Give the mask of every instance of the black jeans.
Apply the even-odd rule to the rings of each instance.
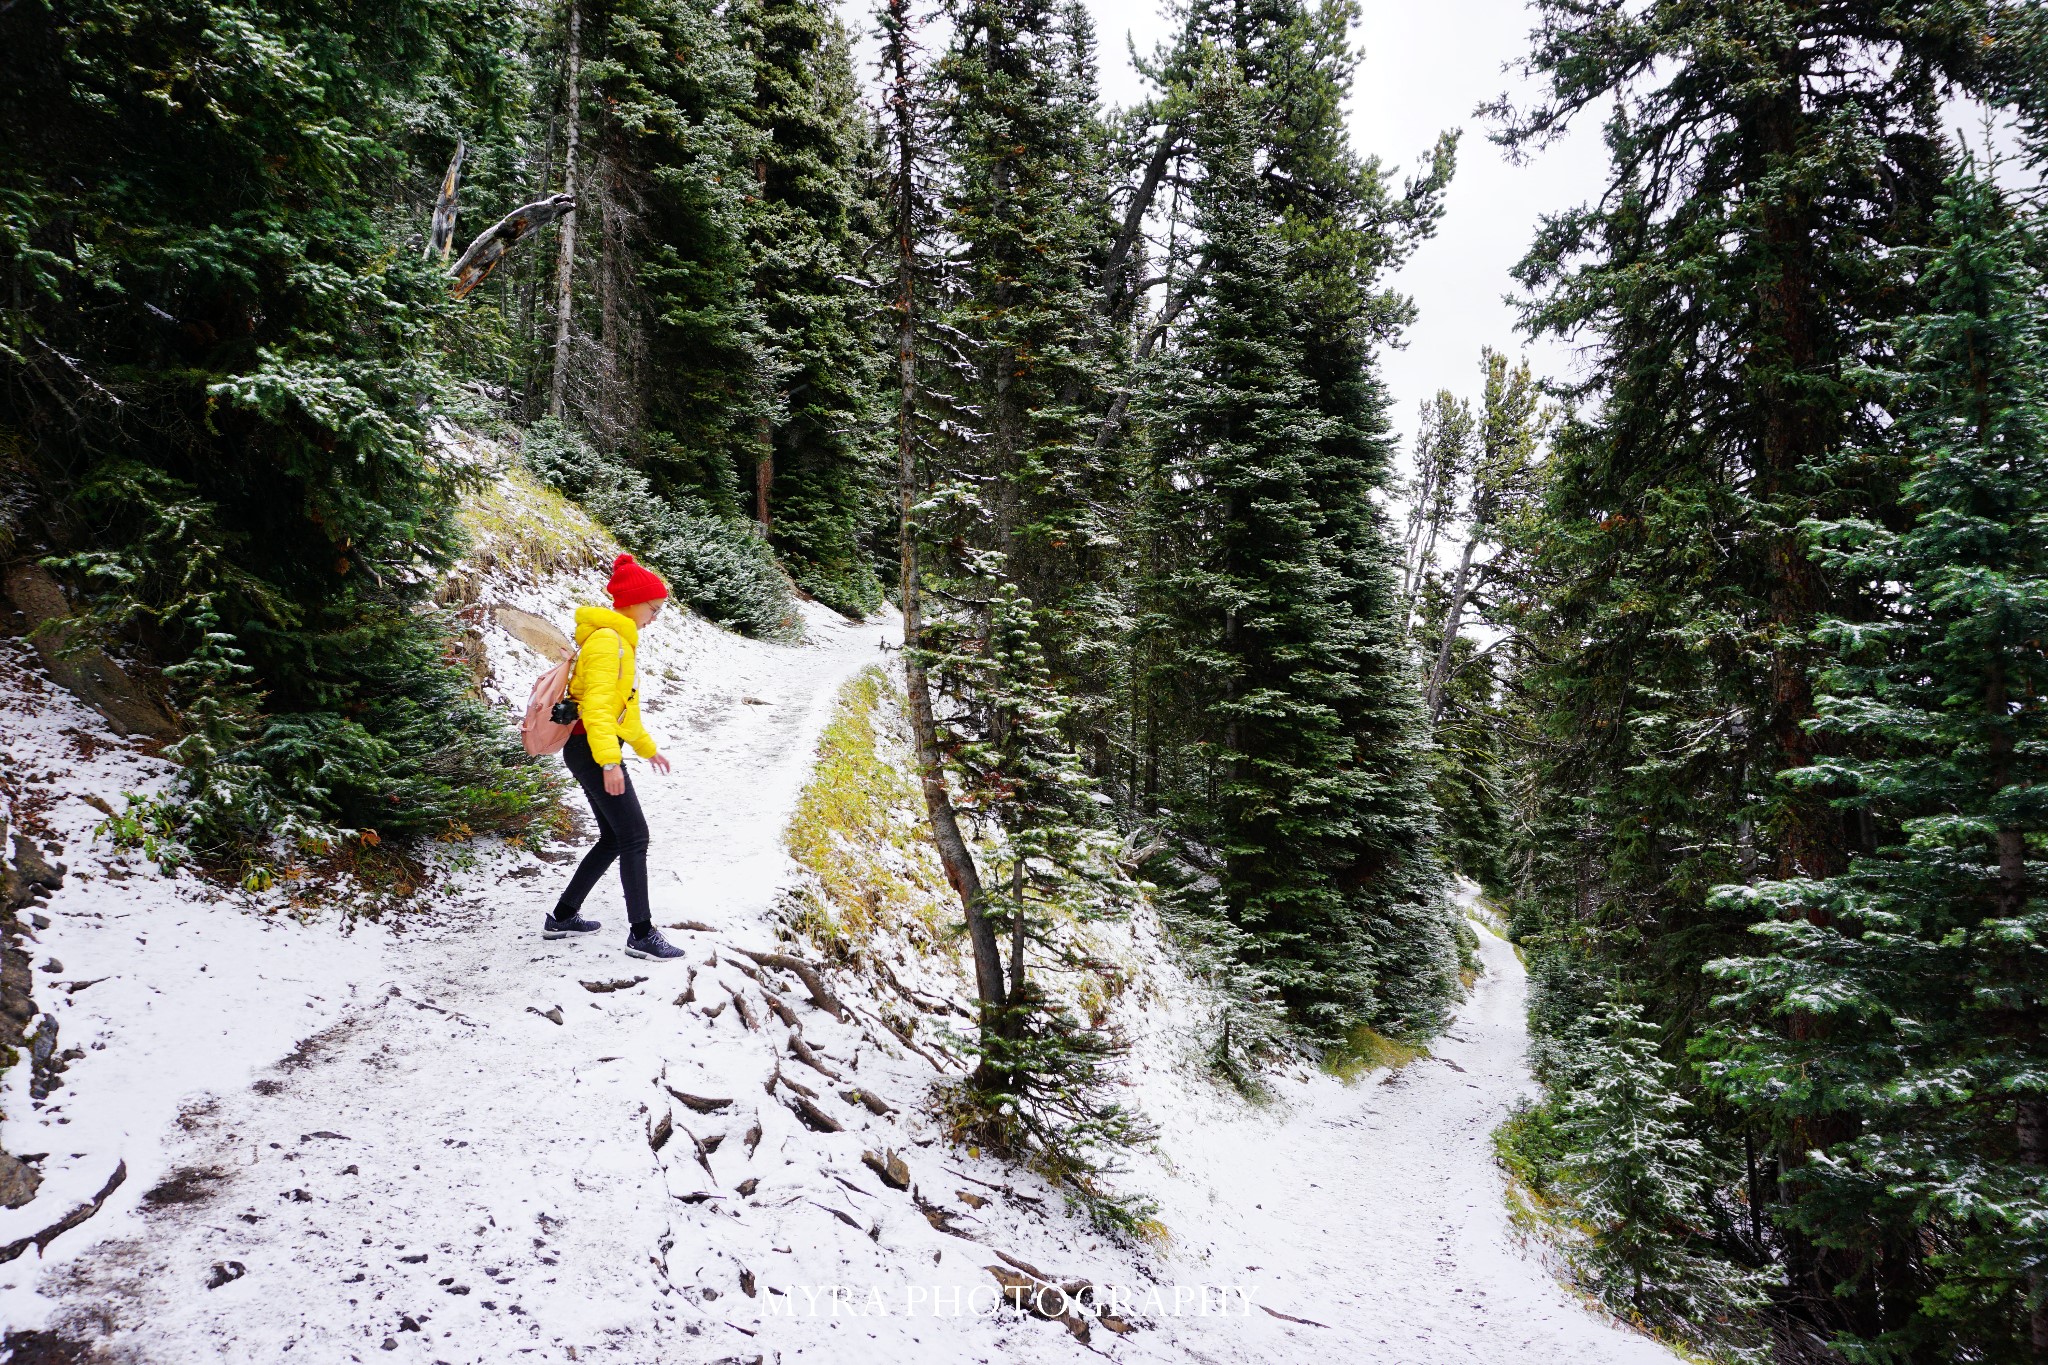
[[[575,915],[592,889],[616,859],[618,863],[630,925],[637,931],[650,927],[647,861],[649,830],[628,774],[623,794],[614,796],[604,792],[603,770],[592,755],[587,734],[572,734],[563,752],[566,765],[585,793],[600,828],[600,838],[584,858],[557,903],[554,914],[557,920]]]

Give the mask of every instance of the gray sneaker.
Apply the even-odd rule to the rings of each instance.
[[[667,941],[659,931],[650,926],[644,929],[630,932],[625,948],[626,955],[636,958],[659,961],[680,959],[685,956],[685,951]]]
[[[551,940],[597,932],[601,927],[601,922],[582,917],[580,912],[565,920],[557,920],[551,913],[543,917],[542,938]]]

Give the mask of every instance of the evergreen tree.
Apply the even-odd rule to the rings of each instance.
[[[858,100],[849,46],[843,28],[820,0],[751,0],[730,10],[736,39],[752,73],[752,91],[741,112],[756,136],[755,186],[746,214],[753,290],[761,306],[773,371],[780,376],[772,417],[761,417],[753,479],[756,516],[799,584],[834,608],[859,615],[881,606],[881,589],[867,541],[879,507],[881,454],[875,436],[881,353],[867,289],[858,275],[878,229],[861,180],[867,122]]]
[[[1157,580],[1147,588],[1152,613],[1174,644],[1152,687],[1173,698],[1206,749],[1207,781],[1172,796],[1182,826],[1216,850],[1224,909],[1249,936],[1255,960],[1315,1034],[1331,1039],[1363,1019],[1409,1029],[1426,1028],[1454,987],[1455,953],[1429,883],[1429,809],[1413,745],[1412,693],[1408,693],[1407,748],[1366,758],[1354,719],[1364,711],[1360,662],[1395,651],[1391,562],[1377,564],[1385,608],[1374,621],[1357,613],[1359,560],[1328,520],[1347,503],[1319,504],[1338,423],[1316,411],[1314,385],[1304,373],[1301,282],[1289,268],[1294,253],[1261,195],[1255,168],[1254,113],[1237,72],[1220,65],[1202,88],[1194,135],[1205,171],[1192,200],[1208,268],[1203,294],[1147,401],[1154,430],[1151,539],[1162,548]],[[1398,715],[1403,695],[1392,669],[1393,697],[1375,701]],[[1418,869],[1420,885],[1398,881],[1403,864]]]
[[[754,82],[718,7],[707,0],[605,0],[588,6],[583,73],[596,116],[582,240],[589,246],[576,330],[587,340],[556,361],[584,375],[573,410],[603,450],[622,452],[647,469],[659,494],[672,499],[698,499],[717,515],[738,515],[743,508],[742,474],[756,465],[760,424],[775,417],[775,391],[782,374],[750,276],[747,196],[758,187],[759,136],[745,122]]]
[[[1805,520],[1891,516],[1899,480],[1886,462],[1839,463],[1841,451],[1880,445],[1881,412],[1859,401],[1849,373],[1884,349],[1882,324],[1911,302],[1906,250],[1928,238],[1928,211],[1945,170],[1938,115],[1946,92],[1984,90],[1997,3],[1912,8],[1758,0],[1708,7],[1545,4],[1531,62],[1549,93],[1500,134],[1512,149],[1532,148],[1606,100],[1611,183],[1597,204],[1548,221],[1517,275],[1532,291],[1530,327],[1596,343],[1552,452],[1547,523],[1521,611],[1536,767],[1522,924],[1535,951],[1572,953],[1650,1004],[1674,1056],[1697,1032],[1710,989],[1703,963],[1742,948],[1751,910],[1710,890],[1763,877],[1839,875],[1870,828],[1831,802],[1832,735],[1809,728],[1819,660],[1811,636],[1822,615],[1860,616],[1866,591],[1809,556]],[[1776,1307],[1806,1330],[1877,1336],[1910,1310],[1880,1284],[1918,1252],[1874,1223],[1857,1238],[1816,1244],[1795,1231],[1769,1246],[1789,1273]],[[1854,1114],[1817,1107],[1765,1132],[1723,1106],[1710,1135],[1720,1153],[1748,1144],[1748,1195],[1771,1199],[1773,1161],[1787,1171],[1848,1135]],[[1729,1218],[1705,1230],[1727,1258],[1749,1255]],[[1778,771],[1812,768],[1816,780],[1780,783]]]
[[[1848,1112],[1856,1123],[1785,1174],[1786,1222],[1819,1246],[1865,1255],[1871,1226],[1911,1252],[1880,1264],[1885,1311],[1875,1327],[1853,1324],[1843,1350],[1855,1360],[2035,1361],[2048,1347],[2048,906],[2040,882],[2048,813],[2048,710],[2041,642],[2048,634],[2048,325],[2039,222],[2017,219],[1983,175],[1968,167],[1953,176],[1935,214],[1938,245],[1910,253],[1922,309],[1886,329],[1896,362],[1862,374],[1895,419],[1882,449],[1842,453],[1839,466],[1912,470],[1900,493],[1911,517],[1897,530],[1863,517],[1814,523],[1818,562],[1866,591],[1871,611],[1826,622],[1817,637],[1836,656],[1813,728],[1842,754],[1795,780],[1824,787],[1875,834],[1874,847],[1834,877],[1774,879],[1727,892],[1728,903],[1754,919],[1770,951],[1714,964],[1733,985],[1710,1073],[1721,1090],[1779,1130],[1813,1130],[1816,1117]]]
[[[778,392],[791,362],[779,352],[751,272],[756,261],[747,234],[756,214],[765,136],[748,122],[754,91],[752,65],[736,43],[730,17],[704,0],[581,0],[581,82],[574,116],[590,121],[589,165],[578,180],[581,201],[566,346],[552,360],[568,376],[564,422],[539,424],[526,444],[529,465],[572,495],[589,498],[614,533],[675,581],[680,596],[720,622],[760,635],[787,636],[799,629],[787,587],[758,526],[743,517],[743,487],[760,457],[760,432],[780,412]]]
[[[1574,1083],[1560,1107],[1559,1127],[1569,1146],[1562,1176],[1586,1239],[1574,1248],[1574,1265],[1589,1285],[1638,1321],[1670,1328],[1709,1344],[1722,1345],[1756,1301],[1750,1277],[1728,1263],[1701,1254],[1685,1229],[1702,1218],[1701,1191],[1715,1183],[1715,1158],[1688,1130],[1689,1106],[1672,1085],[1673,1064],[1661,1056],[1655,1027],[1643,1019],[1639,1005],[1604,1004],[1575,1034]]]
[[[25,451],[30,507],[14,537],[19,552],[59,555],[100,622],[168,664],[171,697],[190,712],[194,836],[210,854],[296,828],[315,838],[337,826],[413,831],[530,820],[544,786],[478,704],[447,652],[447,623],[422,608],[433,576],[458,549],[452,509],[461,474],[429,446],[424,411],[447,384],[435,341],[457,325],[435,263],[422,263],[410,205],[438,181],[448,144],[415,157],[414,119],[438,135],[450,86],[492,105],[505,67],[463,39],[477,17],[464,3],[270,6],[262,15],[210,0],[52,5],[34,0],[0,10],[0,260],[11,302],[0,322],[0,439]]]
[[[957,346],[949,391],[951,464],[961,480],[950,495],[963,545],[998,558],[958,564],[966,578],[985,580],[970,592],[987,599],[994,578],[1015,586],[1039,617],[1037,631],[1049,665],[1071,692],[1101,631],[1096,601],[1113,529],[1105,512],[1109,476],[1095,440],[1108,338],[1101,310],[1100,264],[1113,230],[1103,166],[1105,136],[1096,114],[1093,34],[1084,9],[1072,0],[972,0],[953,9],[954,42],[938,67],[940,133],[950,169],[942,229],[956,256],[945,323]]]
[[[1404,624],[1411,624],[1424,584],[1434,567],[1437,544],[1454,519],[1475,459],[1475,425],[1470,405],[1445,388],[1422,404],[1415,439],[1416,478],[1406,491],[1410,507],[1404,547],[1403,604]]]
[[[1131,804],[1144,819],[1164,818],[1196,872],[1195,899],[1214,876],[1226,923],[1206,931],[1241,948],[1249,978],[1241,1012],[1255,1021],[1262,996],[1276,989],[1315,1037],[1336,1039],[1357,1023],[1426,1033],[1455,989],[1456,929],[1444,903],[1412,671],[1401,639],[1399,571],[1391,533],[1373,496],[1391,477],[1392,439],[1373,357],[1412,313],[1380,280],[1433,226],[1450,171],[1451,142],[1441,142],[1426,173],[1395,194],[1377,164],[1351,151],[1339,109],[1357,64],[1348,42],[1355,6],[1284,3],[1194,3],[1184,13],[1185,33],[1158,67],[1181,131],[1165,256],[1182,281],[1141,334],[1166,338],[1133,416],[1143,452],[1133,529]]]

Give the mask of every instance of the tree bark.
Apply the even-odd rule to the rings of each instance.
[[[476,238],[451,270],[450,289],[454,298],[463,299],[492,274],[503,259],[511,250],[549,224],[561,220],[570,220],[576,206],[572,196],[558,194],[517,208]]]
[[[1112,317],[1118,318],[1128,309],[1135,293],[1125,293],[1125,280],[1142,234],[1143,223],[1180,141],[1181,125],[1179,119],[1168,119],[1125,214],[1118,236],[1112,245],[1104,271],[1106,300]]]
[[[922,614],[915,520],[918,485],[914,426],[917,389],[914,208],[916,143],[909,47],[909,0],[889,0],[885,18],[889,40],[885,62],[892,72],[898,252],[897,349],[899,389],[898,455],[900,593],[904,622],[904,669],[910,726],[929,821],[947,878],[961,900],[975,965],[976,985],[985,1023],[1006,1001],[1000,945],[985,913],[985,892],[971,852],[961,832],[938,748],[927,671],[921,655]]]
[[[572,286],[575,249],[575,223],[573,217],[565,222],[560,237],[555,287],[556,323],[547,413],[551,419],[560,420],[563,414],[571,319]],[[568,45],[566,69],[566,143],[563,192],[573,200],[577,187],[577,161],[580,125],[580,0],[568,0]]]
[[[758,454],[755,475],[755,510],[757,523],[764,538],[771,532],[770,491],[775,472],[772,423],[766,415],[757,419]],[[767,197],[767,164],[765,159],[756,159],[755,170],[759,192],[764,203]]]
[[[1440,718],[1454,651],[1454,645],[1461,623],[1462,611],[1469,592],[1472,563],[1482,526],[1475,522],[1469,528],[1445,617],[1440,647],[1426,693],[1426,701],[1429,724],[1433,732]]]
[[[759,450],[755,474],[755,514],[762,536],[767,537],[771,530],[770,491],[774,475],[774,465],[771,423],[767,417],[757,418]]]
[[[458,144],[444,177],[430,221],[430,230],[423,253],[423,259],[431,260],[437,255],[445,262],[450,255],[457,216],[457,201],[462,167],[466,152],[466,141],[458,134]]]

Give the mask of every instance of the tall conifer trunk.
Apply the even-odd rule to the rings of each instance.
[[[560,420],[563,414],[571,319],[573,271],[576,241],[576,216],[564,218],[559,235],[559,253],[555,284],[556,325],[547,413],[551,419]],[[564,192],[573,197],[577,194],[580,115],[580,0],[569,0],[565,96],[566,144],[564,170]]]
[[[985,896],[976,864],[961,832],[938,749],[928,675],[921,653],[922,612],[915,512],[918,486],[915,425],[917,332],[915,187],[916,144],[915,93],[910,67],[908,0],[890,0],[886,14],[888,46],[884,61],[891,77],[890,106],[894,122],[897,260],[898,477],[900,594],[904,625],[903,652],[908,714],[927,813],[947,879],[961,899],[974,961],[978,996],[986,1020],[1005,1004],[1004,973],[1000,946],[984,912]]]
[[[1480,528],[1476,522],[1469,528],[1447,607],[1438,653],[1426,691],[1425,706],[1430,725],[1434,729],[1441,717],[1456,641],[1471,583],[1472,565]]]

